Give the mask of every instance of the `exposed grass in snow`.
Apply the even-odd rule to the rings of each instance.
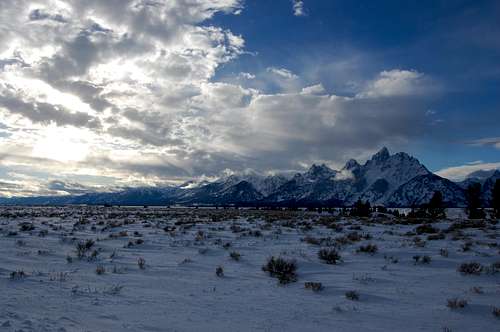
[[[0,331],[208,331],[272,331],[276,330],[299,331],[386,331],[390,330],[419,331],[490,331],[498,329],[500,310],[499,290],[500,254],[498,225],[491,221],[409,219],[380,214],[373,217],[360,219],[301,211],[267,211],[223,209],[113,208],[91,207],[1,207],[0,215]]]

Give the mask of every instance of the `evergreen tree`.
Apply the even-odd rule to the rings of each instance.
[[[442,193],[439,191],[435,191],[430,201],[429,201],[427,210],[429,217],[435,219],[442,218],[446,218],[446,216]]]
[[[485,214],[481,207],[481,183],[474,183],[469,185],[466,191],[467,211],[469,219],[480,219],[485,217]]]
[[[355,202],[355,203],[351,209],[350,214],[351,216],[360,217],[369,217],[371,214],[371,206],[369,202],[369,201],[364,202],[359,199]]]
[[[492,200],[491,204],[494,211],[494,215],[496,218],[500,218],[500,179],[497,179],[495,183],[494,187],[492,191]]]

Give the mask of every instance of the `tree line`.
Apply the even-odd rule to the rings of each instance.
[[[415,217],[437,219],[446,218],[446,206],[443,198],[443,194],[439,191],[435,191],[429,202],[417,208],[413,208],[411,212],[407,215],[410,217]],[[481,192],[482,192],[480,183],[473,183],[468,186],[465,192],[465,196],[467,205],[466,210],[469,219],[481,219],[487,217],[482,203]],[[386,212],[387,209],[380,207],[371,207],[368,201],[364,202],[359,199],[353,206],[350,211],[350,216],[363,217],[369,217],[373,211],[382,212]],[[497,179],[491,193],[492,194],[491,207],[493,210],[493,218],[500,218],[500,179]]]

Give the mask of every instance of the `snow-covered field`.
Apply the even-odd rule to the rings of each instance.
[[[414,233],[423,220],[392,219],[385,216],[362,220],[305,212],[197,209],[72,207],[50,208],[4,207],[0,209],[0,331],[500,331],[500,318],[494,314],[494,307],[500,309],[500,254],[498,226],[489,221],[466,225],[462,219],[446,220],[433,224],[439,233]],[[282,285],[261,268],[272,255],[296,261],[296,281]],[[321,248],[336,248],[342,259],[336,264],[326,264],[317,257]],[[457,270],[461,263],[480,262],[482,269],[479,274],[463,274]],[[464,308],[449,308],[448,299],[466,300]],[[357,252],[359,247],[374,243],[378,250],[374,253]],[[321,282],[323,289],[317,292],[304,287],[306,282]],[[81,258],[77,257],[77,244],[82,243]],[[419,227],[419,231],[436,232],[431,228]],[[220,265],[223,273],[215,274]]]

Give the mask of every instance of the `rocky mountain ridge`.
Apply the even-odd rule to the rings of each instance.
[[[403,152],[392,154],[384,147],[362,165],[352,158],[339,170],[334,170],[325,165],[313,165],[306,171],[289,177],[282,175],[263,176],[255,173],[237,174],[223,177],[212,182],[189,182],[181,186],[132,188],[110,193],[90,193],[79,195],[32,197],[0,198],[0,204],[41,205],[86,204],[137,205],[170,205],[174,204],[195,205],[235,205],[307,206],[311,205],[350,206],[359,199],[369,202],[373,205],[382,205],[394,207],[412,207],[427,203],[435,191],[441,191],[446,205],[450,207],[461,207],[466,205],[465,194],[466,184],[481,182],[483,189],[482,199],[486,206],[491,199],[491,191],[495,180],[500,178],[500,171],[496,171],[480,181],[472,178],[460,183],[456,183],[432,173],[415,158]]]

